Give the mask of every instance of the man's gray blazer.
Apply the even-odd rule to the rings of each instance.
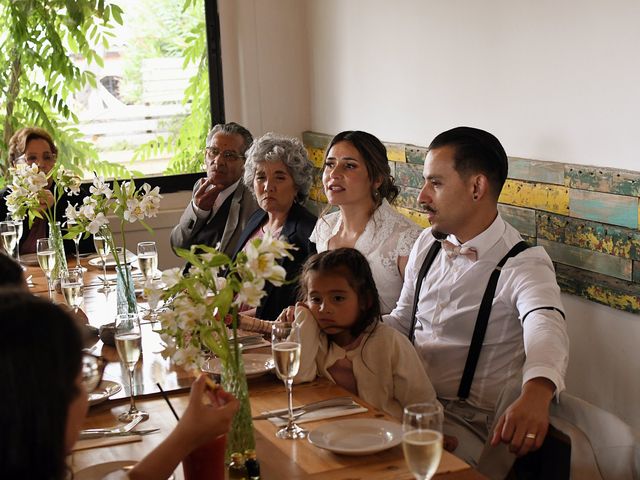
[[[193,244],[205,244],[213,246],[220,240],[222,251],[231,257],[233,253],[237,242],[249,218],[258,207],[253,195],[241,181],[235,191],[225,203],[230,200],[228,211],[226,219],[221,217],[226,209],[221,206],[216,215],[203,219],[198,218],[190,203],[185,209],[177,226],[172,230],[170,240],[173,248],[178,247],[188,249]],[[193,195],[198,190],[202,178],[194,184]]]

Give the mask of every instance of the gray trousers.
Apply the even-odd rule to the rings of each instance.
[[[445,418],[443,428],[445,434],[455,436],[458,440],[458,446],[453,453],[488,477],[493,480],[503,480],[508,474],[517,457],[509,451],[508,445],[502,443],[494,448],[489,444],[496,421],[511,403],[515,401],[520,393],[520,383],[514,382],[508,382],[498,400],[495,411],[486,410],[472,406],[464,402],[439,399],[444,407]]]

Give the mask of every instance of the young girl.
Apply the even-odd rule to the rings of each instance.
[[[436,394],[422,366],[422,362],[408,339],[396,330],[380,323],[380,304],[378,294],[368,261],[359,251],[351,248],[341,248],[323,252],[309,258],[303,268],[300,280],[300,297],[302,301],[295,308],[295,322],[301,324],[302,357],[299,372],[293,381],[298,382],[312,381],[318,375],[324,376],[397,419],[401,419],[404,406],[412,403],[436,401]],[[279,318],[291,318],[293,307],[289,307]]]

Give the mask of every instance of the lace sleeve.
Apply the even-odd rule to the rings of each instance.
[[[398,257],[403,257],[408,256],[415,242],[419,236],[422,231],[420,227],[414,224],[407,224],[405,228],[399,231],[399,234],[397,250]]]

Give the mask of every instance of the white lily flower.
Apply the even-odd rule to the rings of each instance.
[[[93,235],[97,234],[101,227],[109,223],[109,221],[104,214],[100,211],[91,222],[88,224],[87,229]]]
[[[76,209],[76,205],[71,205],[73,204],[69,203],[65,210],[65,215],[68,220],[72,220],[73,221],[77,220],[78,216],[78,212]]]
[[[110,199],[113,193],[112,191],[105,182],[103,176],[97,176],[93,179],[93,183],[89,190],[92,195],[102,195],[109,199]]]
[[[166,288],[171,288],[177,284],[182,278],[182,270],[179,266],[171,269],[165,270],[162,273],[162,279],[163,283],[168,287]]]
[[[248,281],[243,282],[240,290],[233,303],[237,306],[244,304],[254,307],[259,306],[261,298],[265,295],[264,288],[264,280],[260,279],[252,282]]]

